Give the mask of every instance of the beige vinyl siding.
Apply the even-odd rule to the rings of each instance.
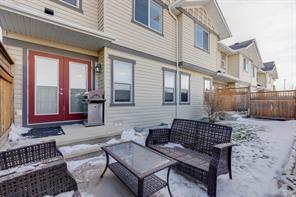
[[[169,14],[168,9],[163,9],[163,36],[139,25],[133,22],[132,21],[133,10],[132,9],[132,4],[133,0],[108,0],[104,1],[105,5],[104,14],[104,32],[111,35],[116,39],[115,44],[130,48],[135,50],[147,53],[155,56],[164,58],[172,61],[176,61],[176,43],[175,38],[176,34],[175,21]]]
[[[175,67],[170,65],[140,57],[109,49],[107,49],[105,55],[105,89],[106,99],[105,122],[107,126],[124,127],[122,128],[137,126],[149,126],[161,123],[170,123],[175,116],[176,105],[163,105],[163,68],[175,69]],[[110,106],[111,96],[111,61],[108,56],[112,55],[129,59],[136,61],[134,73],[135,73],[134,79],[135,91],[135,106]],[[182,69],[180,70],[191,75],[190,80],[190,88],[191,92],[190,97],[191,105],[180,105],[180,118],[195,119],[201,118],[202,114],[203,80],[203,75]]]
[[[30,10],[35,11],[33,12],[44,13],[45,8],[53,9],[54,11],[54,17],[58,19],[61,19],[65,21],[80,25],[84,27],[90,28],[93,29],[98,30],[98,1],[96,0],[82,0],[82,7],[83,13],[81,13],[77,11],[59,4],[49,0],[25,0],[27,1],[21,0],[8,0],[6,1],[11,2]]]
[[[228,74],[233,76],[239,78],[240,67],[239,62],[239,56],[238,54],[236,55],[232,55],[228,57]]]
[[[22,112],[23,90],[22,86],[23,76],[23,49],[21,48],[9,46],[6,46],[6,48],[8,52],[13,60],[15,64],[12,66],[12,70],[14,77],[14,108],[15,114],[14,118],[15,124],[19,125],[20,127],[22,124]]]
[[[266,73],[257,73],[258,84],[262,85],[260,86],[262,87],[266,87],[267,85]]]
[[[95,87],[97,90],[104,91],[104,49],[100,51],[98,57],[98,63],[101,64],[102,68],[101,67],[101,71],[102,72],[98,73],[95,74],[96,78],[95,81],[96,79],[96,87]],[[96,66],[95,64],[94,67]]]
[[[196,47],[195,46],[195,23],[192,19],[187,16],[183,14],[180,17],[180,23],[182,24],[180,46],[182,50],[181,61],[187,62],[194,65],[216,71],[217,59],[217,43],[218,39],[217,36],[212,33],[209,32],[209,52],[207,52],[203,50]]]
[[[98,30],[100,31],[104,31],[104,0],[98,0]]]

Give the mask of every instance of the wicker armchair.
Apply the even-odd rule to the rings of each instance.
[[[207,193],[210,197],[216,197],[217,177],[220,175],[229,173],[230,180],[232,178],[231,169],[231,156],[232,148],[235,144],[231,142],[231,138],[232,128],[225,126],[192,120],[174,119],[171,129],[150,129],[149,134],[146,140],[146,146],[151,148],[176,160],[179,162],[176,166],[177,171],[184,173],[200,181],[208,187]],[[164,145],[170,142],[180,144],[185,148],[164,146]]]
[[[73,196],[77,197],[80,196],[76,182],[67,169],[67,165],[63,158],[62,154],[58,150],[55,141],[51,141],[49,142],[36,144],[19,148],[0,152],[0,197],[42,197],[46,195],[54,196],[61,193],[69,191],[75,191]]]

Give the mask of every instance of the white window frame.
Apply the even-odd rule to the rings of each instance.
[[[151,0],[147,0],[148,2],[148,25],[145,24],[141,22],[136,20],[136,14],[135,9],[136,11],[136,5],[135,7],[136,2],[135,1],[137,0],[133,0],[133,19],[135,22],[148,28],[151,29],[151,30],[161,34],[163,33],[163,7],[156,2],[157,1]],[[150,26],[151,7],[151,3],[152,1],[155,5],[159,6],[160,10],[161,10],[160,17],[160,31],[155,29]]]
[[[211,51],[210,50],[210,33],[204,28],[200,25],[196,23],[195,25],[195,29],[194,32],[195,30],[194,37],[194,43],[195,47],[196,47],[207,52]],[[201,28],[203,32],[202,37],[202,47],[198,46],[197,43],[196,36],[197,38],[197,28],[199,27]],[[204,42],[203,44],[204,40],[204,32],[206,32],[208,36],[208,46],[207,48],[209,49],[205,49],[204,46]]]
[[[76,8],[79,8],[80,6],[80,1],[82,0],[77,0],[76,2],[76,6],[74,6],[74,5],[63,0],[58,0],[61,2],[70,6],[72,6]]]
[[[190,102],[190,74],[184,73],[180,73],[180,78],[179,76],[180,80],[179,94],[180,94],[179,96],[181,105],[182,104],[189,104]],[[189,77],[188,78],[188,101],[182,101],[181,97],[182,91],[182,75],[185,76]]]

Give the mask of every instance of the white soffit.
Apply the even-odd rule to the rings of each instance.
[[[98,50],[114,41],[112,37],[102,32],[87,28],[74,24],[68,22],[45,14],[38,13],[18,5],[3,1],[0,1],[0,24],[3,29],[12,32],[37,38],[44,39],[74,46],[91,50]]]

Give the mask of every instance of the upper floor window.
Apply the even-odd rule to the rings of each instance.
[[[252,77],[255,77],[256,75],[256,68],[253,64],[251,67],[252,67]]]
[[[221,68],[225,70],[226,70],[226,54],[225,53],[221,53]]]
[[[134,0],[134,20],[151,29],[157,32],[162,33],[162,7],[154,1],[152,0]]]
[[[245,58],[243,60],[243,67],[244,71],[248,72],[249,74],[251,66],[251,61],[249,59]]]
[[[195,46],[204,50],[209,51],[209,34],[205,29],[200,26],[201,25],[196,24],[195,27]]]
[[[79,6],[79,1],[82,1],[80,0],[59,0],[63,2],[64,2],[64,3],[78,8]]]
[[[189,91],[190,76],[187,74],[185,74],[181,73],[180,76],[180,102],[183,103],[189,103],[189,93],[190,89]]]
[[[164,103],[175,103],[175,87],[176,83],[175,81],[176,75],[175,71],[164,70],[164,94],[163,92],[164,98]]]

